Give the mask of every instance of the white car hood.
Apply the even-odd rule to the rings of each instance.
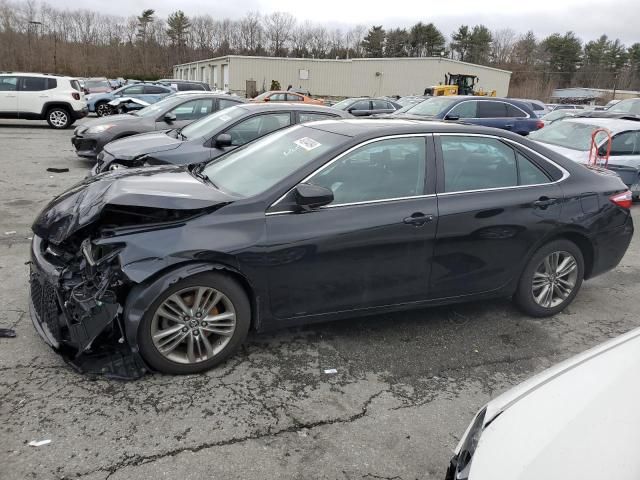
[[[572,149],[548,143],[536,141],[537,143],[578,163],[588,163],[589,157],[589,151],[584,151]]]
[[[534,377],[488,403],[484,429],[473,457],[469,480],[546,480],[563,479],[600,480],[609,478],[619,480],[636,480],[640,478],[640,461],[637,455],[640,438],[640,328],[568,360]]]

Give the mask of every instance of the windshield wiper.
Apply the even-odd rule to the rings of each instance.
[[[198,164],[190,168],[190,170],[192,174],[196,177],[200,179],[205,183],[209,184],[215,188],[217,188],[217,185],[206,175],[203,172],[205,165],[203,164]]]

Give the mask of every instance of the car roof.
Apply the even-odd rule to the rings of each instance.
[[[631,130],[640,130],[640,122],[633,120],[629,120],[613,118],[589,117],[572,117],[574,116],[562,119],[562,123],[576,123],[592,125],[610,130],[614,134],[619,132]]]
[[[385,135],[396,135],[418,133],[482,133],[490,135],[499,134],[509,138],[515,135],[505,131],[492,128],[454,122],[447,122],[438,120],[394,118],[351,118],[339,120],[324,120],[306,124],[328,132],[352,137],[365,136],[380,136],[380,131],[385,129]]]
[[[305,110],[314,111],[325,111],[341,115],[345,115],[344,111],[327,106],[316,104],[306,104],[298,102],[258,102],[254,103],[244,103],[238,106],[251,111],[256,111],[260,112],[265,111],[273,111],[296,110],[301,111]]]

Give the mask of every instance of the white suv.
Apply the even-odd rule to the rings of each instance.
[[[84,94],[78,80],[69,77],[45,74],[28,73],[0,72],[0,118],[46,120],[51,128],[62,129],[69,127],[78,119],[85,117],[88,113],[87,105]]]

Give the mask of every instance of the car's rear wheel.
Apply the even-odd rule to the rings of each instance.
[[[201,372],[209,369],[220,363],[236,351],[246,337],[250,324],[251,309],[249,301],[243,288],[230,277],[220,273],[203,273],[180,281],[169,288],[153,303],[143,318],[138,331],[138,341],[141,354],[151,367],[160,372],[172,374],[188,374]]]
[[[550,316],[560,312],[573,301],[581,286],[584,274],[584,259],[581,251],[572,241],[562,239],[553,241],[541,247],[532,257],[522,273],[514,299],[522,311],[532,316],[539,317]]]
[[[95,109],[96,113],[99,117],[104,116],[110,115],[112,113],[112,109],[108,103],[109,102],[101,102],[97,104],[96,103]]]
[[[55,107],[48,110],[46,118],[48,123],[51,128],[58,129],[64,129],[69,127],[73,122],[72,118],[68,111],[64,108],[60,107]]]

